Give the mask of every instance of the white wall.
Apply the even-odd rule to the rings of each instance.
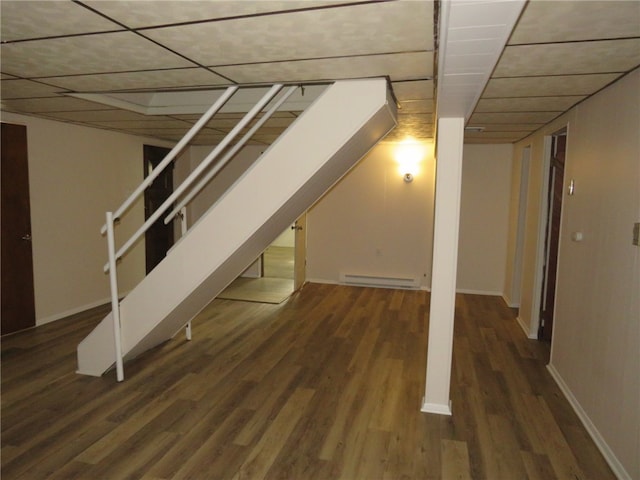
[[[307,280],[316,282],[339,283],[341,272],[371,275],[409,277],[419,278],[422,289],[430,286],[432,238],[434,173],[433,144],[423,143],[424,157],[412,183],[405,183],[394,156],[395,143],[381,143],[373,149],[336,185],[310,209],[307,218]]]
[[[155,140],[10,113],[2,112],[2,122],[26,125],[27,129],[35,296],[36,324],[43,324],[109,301],[109,282],[102,269],[107,260],[106,239],[99,233],[107,210],[115,210],[143,179],[143,144],[165,145]],[[120,292],[129,291],[144,275],[144,245],[140,242],[123,261],[119,268]],[[117,238],[122,239],[126,233],[131,234],[143,221],[143,206],[141,202],[133,207],[117,230]]]
[[[567,125],[568,139],[565,172],[565,186],[571,179],[575,179],[575,196],[565,196],[563,204],[551,362],[549,368],[620,478],[640,478],[640,317],[640,248],[632,245],[632,226],[640,217],[640,72],[636,71],[581,104],[537,134],[519,143],[514,152],[514,164],[518,162],[523,148],[531,144],[531,170],[529,178],[529,203],[527,207],[526,232],[520,314],[525,329],[534,330],[537,326],[536,298],[539,294],[540,232],[542,198],[544,137]],[[578,243],[571,240],[571,232],[583,232],[584,240]]]
[[[491,145],[465,144],[463,154],[462,182],[457,281],[457,290],[463,292],[496,295],[502,295],[504,285],[511,185],[511,171],[513,148],[511,144]]]

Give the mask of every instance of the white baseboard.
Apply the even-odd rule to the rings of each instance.
[[[462,289],[458,288],[457,290],[456,288],[456,293],[469,294],[477,295],[494,296],[498,296],[502,297],[503,296],[503,292],[493,291],[477,290],[473,289]]]
[[[554,380],[570,404],[598,448],[618,479],[623,480],[631,480],[631,477],[610,448],[598,430],[571,391],[559,373],[552,364],[548,364],[547,368]]]
[[[516,320],[518,324],[522,329],[526,336],[530,339],[537,339],[537,335],[533,333],[531,333],[528,327],[524,322],[520,316],[516,316]]]
[[[430,403],[426,402],[424,396],[423,398],[421,412],[427,413],[431,413],[452,416],[451,400],[448,404],[438,404]]]
[[[520,303],[511,301],[506,295],[502,294],[502,298],[503,300],[509,308],[518,308],[520,307]]]
[[[52,315],[42,318],[36,320],[36,326],[38,326],[53,322],[91,309],[97,307],[107,304],[111,302],[111,298],[107,296],[107,298],[71,309]],[[122,294],[122,297],[126,296],[126,294]]]
[[[304,282],[319,284],[337,285],[341,285],[350,286],[344,284],[339,281],[316,278],[307,278]],[[410,290],[418,290],[430,292],[430,288],[427,286],[418,286],[420,287],[409,289]],[[384,287],[368,286],[367,288],[393,288],[391,287]],[[397,289],[403,289],[402,287]],[[355,285],[350,285],[353,286]]]

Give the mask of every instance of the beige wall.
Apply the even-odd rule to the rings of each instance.
[[[422,287],[430,286],[434,176],[433,143],[422,143],[424,157],[412,183],[405,183],[394,156],[395,143],[381,143],[373,149],[336,185],[310,209],[307,218],[307,279],[314,282],[339,283],[341,273],[418,278]]]
[[[385,276],[414,276],[420,279],[421,288],[429,289],[431,284],[431,264],[433,228],[434,174],[433,144],[425,143],[427,154],[413,182],[409,184],[403,183],[394,154],[397,143],[386,142],[378,145],[337,185],[309,211],[307,247],[308,251],[307,276],[310,281],[339,283],[341,272]],[[464,145],[459,255],[457,287],[461,291],[501,295],[504,283],[510,195],[512,145]]]
[[[33,245],[35,301],[37,324],[42,324],[109,301],[109,281],[102,268],[107,259],[106,240],[100,233],[107,209],[114,210],[126,198],[141,181],[143,173],[142,158],[144,143],[163,145],[155,140],[31,117],[2,112],[2,122],[27,125],[31,213]],[[144,274],[144,245],[138,244],[119,266],[120,292],[128,292]],[[117,239],[123,240],[124,236],[142,223],[143,215],[142,203],[137,203],[123,220],[117,231]]]
[[[640,70],[635,72],[584,102],[537,134],[517,144],[514,155],[514,166],[518,163],[523,146],[531,145],[532,149],[526,229],[521,306],[521,318],[524,328],[534,332],[537,327],[537,298],[539,294],[541,245],[540,233],[545,135],[549,135],[565,126],[569,129],[565,173],[565,185],[573,178],[576,186],[574,196],[564,196],[560,240],[555,312],[550,370],[620,477],[640,478],[640,289],[640,248],[632,245],[632,226],[640,217]],[[583,232],[583,242],[575,242],[570,238],[573,232]]]
[[[511,193],[511,169],[513,150],[512,144],[494,145],[465,144],[463,154],[462,182],[457,281],[457,290],[463,292],[502,295],[504,284],[510,197]]]

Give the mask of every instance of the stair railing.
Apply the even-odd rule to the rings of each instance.
[[[161,215],[163,215],[180,196],[185,195],[178,205],[164,220],[165,225],[182,213],[182,234],[186,233],[185,207],[228,162],[252,136],[295,91],[299,87],[291,86],[255,124],[203,178],[192,188],[193,183],[207,170],[220,153],[226,149],[233,140],[282,89],[283,84],[275,84],[269,90],[249,111],[199,165],[174,191],[164,202],[124,244],[117,251],[115,243],[115,229],[121,217],[146,189],[189,143],[201,129],[230,98],[238,90],[237,86],[229,87],[203,115],[167,155],[115,212],[106,212],[106,221],[100,232],[107,235],[108,261],[104,268],[104,272],[109,272],[110,280],[112,314],[115,352],[116,375],[118,383],[124,379],[119,292],[117,280],[117,263]],[[191,325],[187,324],[187,339],[191,339]]]

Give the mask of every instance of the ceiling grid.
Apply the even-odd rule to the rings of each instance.
[[[377,76],[389,77],[400,107],[398,128],[387,138],[433,138],[434,111],[434,4],[433,0],[364,1],[350,0],[217,1],[203,0],[44,1],[1,0],[0,92],[3,110],[174,141],[178,141],[197,119],[195,115],[165,114],[151,116],[68,95],[82,93],[162,92],[219,89],[234,83],[253,84],[317,82]],[[465,98],[454,85],[451,91],[456,102],[463,97],[470,106],[469,125],[484,126],[484,132],[467,132],[467,142],[515,142],[640,65],[640,1],[557,1],[529,0],[504,49],[494,69],[484,73],[477,89],[482,95]],[[455,57],[446,68],[468,76],[483,66],[489,39],[495,36],[497,14],[520,0],[484,1],[456,0],[450,3],[454,10],[465,10],[464,24],[454,24],[443,34],[455,42],[447,47]],[[253,143],[268,144],[295,118],[296,110],[282,113],[288,121],[268,122],[254,137]],[[231,127],[223,122],[209,124],[196,141],[202,143],[217,142]],[[489,9],[478,14],[481,5]]]

